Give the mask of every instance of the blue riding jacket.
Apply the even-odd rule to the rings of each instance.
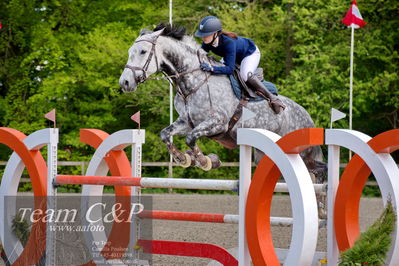
[[[222,56],[224,61],[225,66],[217,67],[219,66],[213,66],[213,73],[218,74],[224,74],[229,75],[233,74],[234,69],[236,64],[240,64],[243,59],[248,56],[252,54],[256,49],[254,42],[250,39],[238,36],[237,39],[231,38],[223,34],[219,35],[219,42],[217,47],[212,46],[214,45],[202,43],[202,48],[207,52],[211,51],[217,55]]]

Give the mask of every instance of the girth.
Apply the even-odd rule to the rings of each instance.
[[[229,122],[228,127],[228,129],[226,133],[230,133],[230,132],[236,124],[241,117],[242,116],[243,108],[244,107],[245,107],[248,102],[247,100],[242,99],[237,106],[235,111]]]

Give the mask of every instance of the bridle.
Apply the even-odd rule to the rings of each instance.
[[[173,77],[178,79],[182,76],[196,71],[203,70],[200,68],[196,68],[192,70],[178,73],[173,75],[168,75],[164,72],[165,76],[159,77],[148,77],[147,72],[148,68],[153,56],[155,57],[157,70],[156,72],[159,72],[158,64],[158,60],[155,54],[155,48],[157,39],[160,35],[157,36],[157,37],[151,40],[145,39],[135,41],[135,43],[144,41],[152,44],[152,47],[146,62],[142,68],[140,67],[132,66],[128,64],[125,65],[125,68],[132,70],[134,79],[137,84],[142,83],[149,79],[159,80],[162,79],[167,79],[170,83]],[[211,74],[205,73],[205,79],[201,82],[195,87],[191,90],[190,90],[188,94],[183,92],[179,86],[176,86],[178,95],[183,98],[186,108],[187,106],[187,98],[195,92],[205,84],[207,85],[211,110],[213,109],[208,82],[209,75]],[[201,62],[200,50],[197,50],[197,55],[200,64]],[[136,77],[136,70],[142,71],[142,75]]]
[[[143,67],[132,66],[128,64],[125,65],[125,68],[132,70],[134,79],[137,84],[142,83],[149,79],[157,80],[164,79],[168,79],[170,82],[172,78],[179,78],[184,75],[200,70],[202,69],[200,68],[196,68],[192,70],[178,73],[173,75],[167,75],[165,72],[163,77],[150,77],[147,75],[147,71],[150,63],[152,59],[152,57],[155,57],[155,59],[157,70],[156,72],[159,72],[158,61],[157,57],[155,54],[155,47],[159,34],[156,38],[152,39],[144,39],[135,41],[135,43],[142,42],[148,42],[152,44],[152,46],[151,50]],[[137,76],[136,76],[136,70],[141,71],[143,75]],[[199,55],[199,51],[198,49],[197,53],[200,63],[201,59]]]
[[[148,42],[152,44],[152,47],[150,52],[147,58],[147,60],[142,68],[140,67],[132,66],[128,64],[125,65],[125,68],[127,68],[131,69],[133,73],[134,79],[137,83],[141,83],[150,78],[147,76],[147,72],[148,68],[153,56],[155,55],[156,65],[157,69],[157,73],[159,71],[158,66],[158,60],[155,54],[155,48],[156,42],[159,36],[159,35],[153,40],[144,39],[135,41],[135,43],[142,42]],[[142,71],[142,75],[136,77],[136,70]]]

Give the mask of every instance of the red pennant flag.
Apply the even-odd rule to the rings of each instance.
[[[131,119],[137,123],[138,123],[140,127],[140,111],[139,111],[137,112],[131,116]]]
[[[52,110],[43,116],[47,119],[55,123],[56,121],[56,110],[54,109]]]
[[[349,27],[359,28],[365,26],[366,24],[363,19],[357,6],[356,0],[353,0],[352,4],[350,8],[342,21],[343,23]]]

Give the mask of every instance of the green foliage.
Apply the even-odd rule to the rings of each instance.
[[[380,191],[378,186],[365,186],[362,193],[362,196],[367,197],[381,197],[381,191]]]
[[[264,72],[266,80],[274,81],[279,77],[284,76],[285,65],[281,63],[285,61],[285,51],[286,33],[287,29],[284,23],[287,19],[287,16],[284,12],[281,6],[275,6],[271,9],[254,4],[250,4],[244,8],[239,6],[236,4],[223,4],[219,9],[217,15],[223,19],[224,28],[228,31],[232,31],[236,32],[241,36],[253,39],[259,48],[262,54],[261,62],[260,66],[264,68]]]
[[[396,215],[393,207],[391,201],[389,201],[384,211],[377,221],[365,232],[361,234],[360,238],[355,243],[353,247],[343,252],[341,256],[339,265],[345,266],[346,265],[384,265],[386,255],[391,245],[392,237],[391,235],[394,231],[396,219]]]
[[[141,109],[142,127],[146,129],[146,143],[143,150],[143,161],[169,161],[169,155],[159,136],[160,130],[169,124],[169,84],[164,81],[150,81],[140,85],[137,91],[131,94],[122,94],[117,82],[127,59],[127,51],[142,28],[150,28],[162,21],[168,21],[168,1],[128,0],[100,1],[76,0],[12,0],[0,2],[0,20],[3,26],[0,30],[0,126],[13,127],[27,134],[50,125],[42,116],[51,109],[57,108],[57,124],[61,133],[59,158],[63,160],[88,161],[93,153],[93,149],[79,142],[79,128],[99,128],[111,133],[117,130],[134,127],[129,115]],[[333,0],[233,1],[191,1],[175,0],[173,4],[173,22],[183,24],[191,34],[196,30],[199,20],[206,15],[215,15],[221,18],[225,29],[253,39],[262,52],[261,65],[265,70],[266,79],[276,83],[281,93],[292,98],[307,109],[318,127],[328,127],[331,106],[347,113],[349,97],[349,64],[350,30],[340,22],[350,5],[350,1]],[[354,128],[372,135],[398,126],[399,95],[398,46],[399,40],[398,23],[399,3],[394,0],[363,0],[358,3],[363,16],[368,24],[363,28],[355,31],[354,114]],[[237,169],[223,169],[206,173],[198,169],[186,169],[174,168],[175,176],[198,178],[237,178]],[[208,153],[216,153],[225,161],[238,161],[238,151],[229,151],[213,141],[201,140],[199,145]],[[167,176],[167,168],[149,168],[143,173],[150,176]],[[181,150],[187,149],[184,138],[176,137],[174,142]],[[11,151],[1,148],[0,159],[7,160]],[[347,127],[347,120],[342,120],[335,126]],[[80,173],[78,169],[67,168],[66,172]],[[29,186],[19,188],[28,191]],[[66,190],[77,188],[67,186]]]
[[[291,97],[301,104],[308,110],[318,126],[327,127],[329,122],[330,108],[334,107],[346,111],[348,107],[349,97],[348,91],[349,85],[349,73],[350,31],[340,22],[348,8],[349,3],[339,0],[326,1],[321,0],[317,1],[292,1],[293,31],[294,44],[291,48],[295,55],[293,59],[295,66],[286,79],[281,80],[283,84],[282,93]],[[397,118],[399,103],[397,68],[398,64],[398,54],[395,47],[399,36],[392,23],[395,19],[390,12],[398,12],[398,4],[393,1],[387,1],[383,4],[375,6],[376,1],[363,1],[359,3],[363,16],[368,23],[366,27],[355,31],[354,107],[354,128],[373,135],[384,130],[397,127]],[[383,13],[374,13],[376,9]],[[387,36],[381,36],[386,32]]]
[[[22,219],[21,215],[17,215],[13,218],[12,223],[12,231],[17,238],[19,240],[20,240],[23,246],[26,244],[29,236],[29,226],[28,222],[24,219]]]

